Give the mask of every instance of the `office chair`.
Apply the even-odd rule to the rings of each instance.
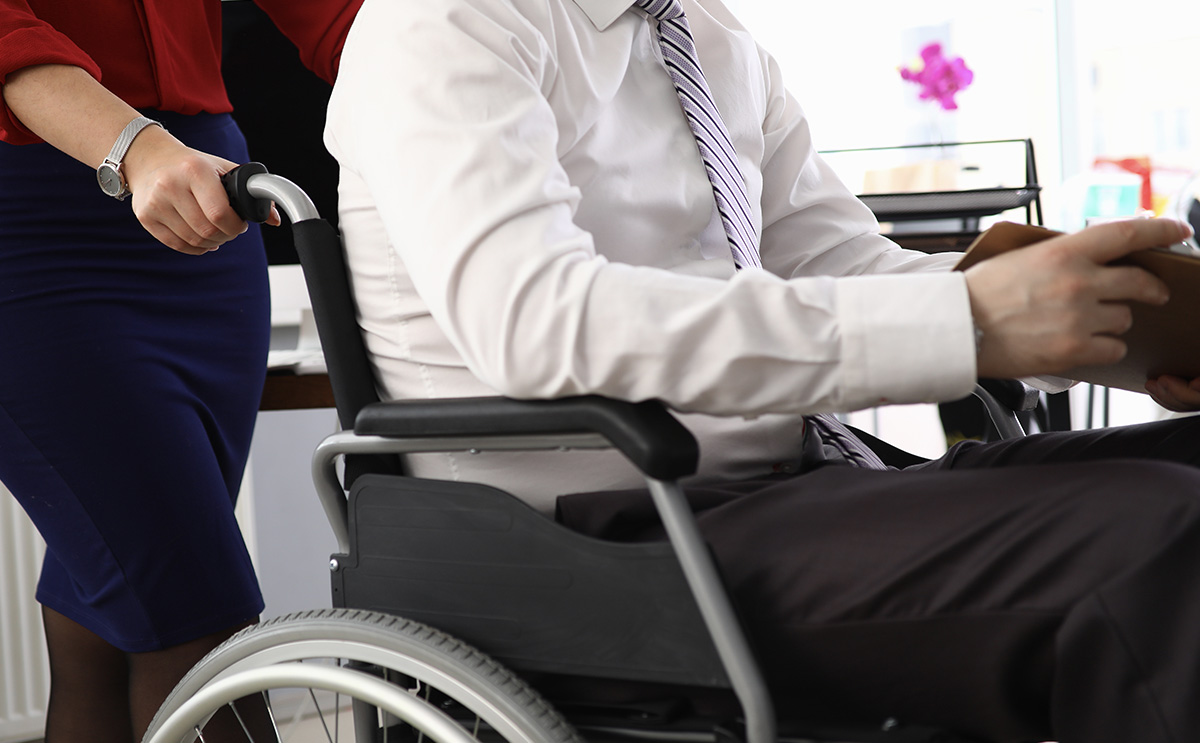
[[[769,743],[779,740],[869,743],[971,743],[973,739],[896,720],[778,720],[751,648],[677,482],[697,470],[697,440],[658,402],[628,403],[592,396],[550,401],[519,401],[503,398],[381,402],[359,330],[340,240],[299,188],[251,163],[226,176],[233,203],[250,219],[264,219],[271,199],[291,218],[343,429],[320,443],[313,459],[313,477],[339,548],[330,561],[334,607],[277,618],[241,632],[202,660],[171,694],[146,733],[148,743],[191,743],[213,711],[249,694],[292,688],[331,692],[335,710],[344,695],[352,700],[355,740],[460,743],[482,740],[539,743],[628,740]],[[403,475],[394,455],[417,452],[615,447],[643,473],[670,540],[664,543],[623,544],[600,541],[565,529],[508,493],[480,484],[424,480]],[[1021,429],[995,400],[981,391],[1001,428],[1016,436]],[[606,692],[628,688],[638,691],[633,701]]]

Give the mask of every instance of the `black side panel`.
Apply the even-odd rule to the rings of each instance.
[[[516,670],[644,680],[687,685],[725,687],[728,681],[674,554],[668,544],[619,544],[600,541],[566,530],[507,493],[482,485],[365,474],[355,483],[350,496],[350,552],[334,576],[334,606],[377,610],[425,622],[468,642]]]

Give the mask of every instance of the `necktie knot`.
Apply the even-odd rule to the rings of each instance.
[[[634,6],[640,8],[653,17],[660,21],[664,21],[674,19],[683,15],[683,10],[679,0],[635,0]]]

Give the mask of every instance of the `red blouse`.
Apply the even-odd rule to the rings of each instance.
[[[219,113],[231,111],[221,75],[221,0],[0,0],[0,86],[11,72],[31,65],[52,63],[80,66],[131,106],[190,114],[202,111]],[[299,49],[303,63],[331,83],[336,72],[345,36],[362,0],[254,0]],[[39,142],[0,102],[0,139],[15,144]]]

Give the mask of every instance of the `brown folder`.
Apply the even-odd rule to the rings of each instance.
[[[1059,375],[1072,379],[1145,393],[1144,383],[1150,378],[1169,373],[1189,380],[1200,376],[1200,341],[1191,323],[1200,319],[1200,257],[1160,248],[1135,252],[1117,263],[1141,266],[1166,282],[1170,289],[1170,301],[1164,306],[1154,306],[1136,302],[1132,303],[1133,325],[1121,338],[1128,344],[1128,353],[1123,360],[1113,365],[1080,367]],[[1000,253],[1030,245],[1061,233],[1043,228],[1001,221],[990,227],[968,248],[956,269],[961,270]]]

